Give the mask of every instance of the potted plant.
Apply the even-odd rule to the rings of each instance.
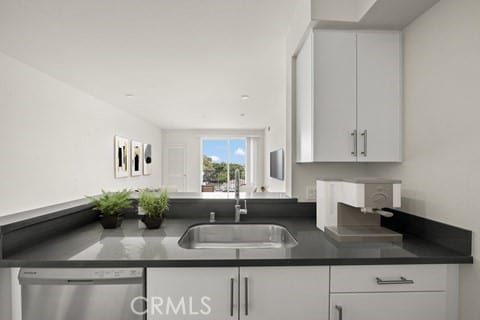
[[[132,201],[130,198],[131,191],[125,189],[118,192],[109,192],[102,190],[102,195],[99,197],[86,197],[95,205],[94,210],[100,211],[100,222],[105,229],[112,229],[120,226],[122,222],[124,210],[132,206]]]
[[[165,214],[169,208],[169,198],[167,190],[164,190],[159,193],[157,192],[145,191],[141,193],[139,200],[139,207],[145,212],[141,219],[148,229],[158,229],[161,225]]]

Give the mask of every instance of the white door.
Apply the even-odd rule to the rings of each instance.
[[[314,146],[314,161],[330,161],[345,162],[356,161],[355,146],[355,131],[357,127],[356,118],[356,33],[349,31],[338,31],[314,30]]]
[[[357,32],[357,73],[358,81],[357,104],[358,124],[358,161],[365,162],[378,162],[401,161],[401,122],[401,106],[402,96],[401,81],[402,75],[401,32],[394,32],[373,31],[369,32]]]
[[[328,320],[329,294],[329,267],[240,267],[240,320],[263,320],[267,319],[284,320],[300,319],[305,320]]]
[[[311,33],[306,40],[296,59],[296,162],[313,162],[313,156],[313,85],[313,36]]]
[[[166,157],[167,163],[166,165],[167,169],[166,186],[179,192],[186,192],[186,182],[187,178],[186,169],[186,147],[183,145],[169,145],[166,150],[167,154]]]
[[[147,268],[147,305],[148,311],[147,320],[191,319],[212,320],[238,319],[238,268]]]
[[[400,293],[373,293],[331,294],[330,311],[331,315],[329,320],[406,320],[446,320],[446,296],[445,292],[404,292]]]

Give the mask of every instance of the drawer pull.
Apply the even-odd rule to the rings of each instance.
[[[234,284],[235,280],[236,279],[232,278],[230,280],[230,316],[233,317],[234,313]]]
[[[244,278],[245,290],[245,316],[248,316],[249,306],[249,299],[248,290],[249,278],[247,277]]]
[[[405,284],[414,284],[414,281],[412,280],[407,279],[403,277],[399,277],[401,278],[397,280],[384,280],[378,277],[376,277],[376,281],[378,285],[386,285]]]
[[[336,305],[335,306],[335,307],[338,313],[338,320],[343,320],[343,310],[342,306]]]

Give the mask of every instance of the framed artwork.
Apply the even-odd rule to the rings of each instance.
[[[137,141],[135,141],[131,140],[131,176],[141,176],[143,171],[143,163],[144,161],[142,156],[143,154],[143,144]]]
[[[114,144],[115,146],[115,156],[114,154],[115,159],[114,164],[115,162],[115,177],[118,178],[129,177],[130,163],[129,140],[126,138],[115,136]]]
[[[146,175],[151,175],[152,173],[152,148],[151,144],[144,144],[143,147],[143,156],[144,154],[143,161],[143,174]]]

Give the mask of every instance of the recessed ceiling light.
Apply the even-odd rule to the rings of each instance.
[[[241,113],[240,116],[243,117],[245,116],[245,113]]]
[[[125,94],[125,97],[130,98],[134,98],[135,97],[134,94]]]
[[[247,95],[242,95],[241,98],[243,100],[248,100],[250,97]]]

